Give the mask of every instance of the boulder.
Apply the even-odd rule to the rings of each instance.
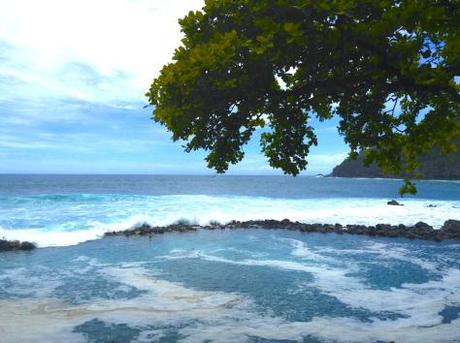
[[[449,232],[456,232],[460,233],[460,221],[458,220],[454,220],[450,219],[452,220],[447,220],[444,224],[442,228],[442,230]]]
[[[432,230],[433,228],[433,227],[424,222],[420,221],[418,222],[413,226],[417,229],[419,229]]]
[[[0,252],[5,251],[27,250],[32,250],[36,248],[35,244],[29,242],[11,241],[0,239]]]
[[[405,205],[401,204],[395,200],[394,199],[392,200],[387,202],[387,205],[398,206],[403,206]]]
[[[452,219],[446,221],[440,231],[444,233],[445,237],[449,239],[460,239],[460,221],[458,220],[452,220]]]
[[[32,250],[36,248],[36,247],[33,243],[25,241],[21,243],[20,250]]]

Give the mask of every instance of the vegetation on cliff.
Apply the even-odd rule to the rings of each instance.
[[[439,149],[434,149],[429,153],[421,155],[419,159],[419,165],[414,174],[399,173],[401,174],[385,174],[383,170],[375,163],[365,166],[365,155],[362,151],[356,159],[348,158],[333,169],[331,176],[344,177],[416,177],[422,179],[460,180],[460,141],[457,141],[457,152],[448,154],[442,154]]]

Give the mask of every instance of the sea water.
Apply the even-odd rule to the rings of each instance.
[[[92,343],[129,342],[460,342],[460,243],[453,241],[435,242],[412,240],[295,232],[280,230],[234,230],[189,232],[134,238],[116,237],[97,239],[104,231],[128,228],[144,221],[154,225],[169,224],[180,220],[204,224],[209,222],[269,218],[331,223],[414,223],[421,220],[439,228],[445,219],[460,219],[460,182],[419,182],[417,197],[398,199],[404,206],[387,206],[386,201],[396,197],[402,181],[326,178],[171,176],[4,176],[0,178],[0,236],[36,241],[41,248],[28,252],[11,252],[0,254],[0,342],[88,342]]]
[[[418,196],[399,199],[398,189],[403,185],[401,180],[300,177],[266,176],[83,176],[61,175],[0,175],[0,238],[30,240],[42,247],[71,245],[102,236],[104,232],[129,228],[139,224],[166,225],[180,221],[199,224],[207,224],[211,221],[225,223],[233,220],[274,219],[281,220],[285,218],[309,223],[374,224],[380,223],[412,225],[422,220],[438,229],[448,219],[460,219],[460,182],[423,181],[418,183]],[[393,198],[398,199],[405,206],[389,206],[385,203]]]

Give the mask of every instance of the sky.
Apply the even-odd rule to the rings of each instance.
[[[172,141],[166,129],[151,120],[151,108],[143,108],[148,103],[144,95],[164,64],[170,62],[174,49],[180,45],[181,31],[177,21],[191,10],[198,10],[204,5],[202,0],[1,0],[0,4],[0,173],[131,174],[213,174],[212,170],[207,169],[204,152],[185,153],[180,143]],[[313,122],[319,139],[319,146],[312,149],[306,175],[327,173],[347,155],[347,148],[336,129],[337,122],[330,121],[325,123]],[[230,168],[229,174],[282,174],[270,167],[261,153],[258,139],[254,138],[245,148],[246,156],[243,162]]]

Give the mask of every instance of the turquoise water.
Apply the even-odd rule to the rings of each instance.
[[[153,225],[169,224],[181,220],[203,224],[213,221],[286,218],[308,222],[377,224],[375,223],[413,224],[421,220],[439,228],[446,219],[460,219],[460,182],[420,182],[418,197],[399,199],[405,206],[387,206],[386,201],[396,197],[402,181],[327,178],[154,176],[16,176],[0,175],[0,236],[34,241],[41,247],[31,252],[13,252],[0,254],[0,342],[100,343],[151,342],[394,342],[460,342],[460,243],[452,241],[435,242],[328,234],[313,234],[276,230],[245,230],[203,231],[138,238],[115,237],[98,239],[105,231],[128,228],[145,221]]]
[[[0,255],[0,330],[3,342],[311,342],[460,342],[460,244],[452,242],[435,243],[429,242],[301,233],[297,232],[256,230],[233,230],[164,235],[151,238],[108,238],[68,247],[39,249],[29,253],[9,253]]]

